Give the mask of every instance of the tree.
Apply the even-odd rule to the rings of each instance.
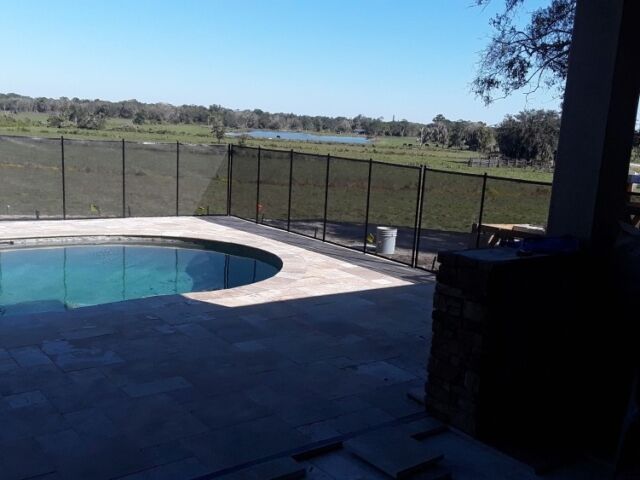
[[[449,139],[449,134],[448,129],[445,123],[440,121],[427,125],[426,129],[426,135],[428,140],[436,144],[447,146]]]
[[[435,123],[445,123],[449,122],[443,114],[438,114],[433,118],[432,122]]]
[[[145,116],[143,112],[139,111],[134,115],[134,117],[132,121],[135,125],[141,125],[145,123]]]
[[[472,85],[472,91],[487,104],[493,102],[500,93],[504,98],[520,88],[528,87],[528,93],[533,92],[542,85],[563,90],[567,72],[569,50],[571,42],[576,0],[552,0],[549,6],[532,11],[529,21],[524,27],[520,27],[515,19],[525,0],[505,0],[504,11],[496,16],[489,22],[495,31],[488,45],[481,53],[481,59],[477,73]],[[484,6],[492,0],[475,0],[477,5]]]
[[[549,163],[553,161],[557,146],[560,124],[560,118],[557,112],[550,110],[525,110],[514,116],[508,114],[497,128],[497,141],[501,153],[509,158],[524,159],[533,163]]]
[[[60,128],[62,127],[64,122],[65,122],[65,118],[61,115],[50,115],[47,119],[47,126],[55,128]]]
[[[494,146],[496,142],[493,129],[481,122],[468,122],[464,131],[464,140],[470,151],[489,152]]]
[[[220,143],[226,134],[226,130],[224,125],[220,117],[216,114],[210,115],[210,126],[211,132],[216,138],[219,143]]]
[[[466,147],[466,130],[470,122],[461,120],[450,122],[449,129],[449,147],[454,148],[460,149]]]
[[[84,112],[77,117],[76,124],[78,128],[84,129],[99,130],[104,128],[106,122],[106,118],[100,114],[93,114]]]

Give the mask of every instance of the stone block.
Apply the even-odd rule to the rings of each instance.
[[[462,316],[463,299],[459,297],[451,296],[436,292],[434,296],[434,305],[435,309],[445,313],[451,316],[458,317]]]
[[[426,444],[421,443],[410,437],[404,429],[393,427],[389,427],[348,440],[344,444],[345,448],[355,455],[376,468],[395,479],[407,478],[412,474],[422,471],[442,460],[443,456],[440,452],[435,451]]]
[[[305,467],[289,457],[285,457],[258,464],[236,472],[221,476],[220,480],[295,480],[305,477]]]
[[[466,389],[474,395],[478,393],[480,385],[480,376],[476,373],[472,371],[466,371],[464,379],[464,385]]]
[[[52,363],[51,359],[41,351],[38,347],[32,346],[27,346],[13,349],[12,348],[9,352],[14,359],[20,366],[25,368],[46,365],[51,365]]]
[[[435,288],[436,293],[456,298],[463,298],[463,291],[459,288],[442,283],[438,283]]]
[[[134,398],[168,392],[174,390],[188,388],[193,386],[183,377],[170,377],[168,378],[160,379],[155,381],[143,383],[134,383],[123,386],[123,389],[129,396]]]
[[[189,479],[194,479],[199,478],[211,472],[194,457],[190,457],[178,461],[156,466],[121,478],[118,480],[172,480],[180,478]]]
[[[484,321],[486,317],[486,313],[487,309],[483,304],[465,299],[463,307],[463,316],[465,319],[480,322]]]
[[[449,402],[449,392],[446,391],[441,387],[433,384],[433,382],[429,382],[427,385],[427,394],[428,398],[431,398],[437,401],[445,402]]]
[[[29,407],[33,405],[43,404],[48,402],[42,392],[36,390],[36,391],[25,392],[23,393],[11,395],[4,398],[7,403],[11,409]]]

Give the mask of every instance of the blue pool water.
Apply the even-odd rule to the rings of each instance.
[[[45,247],[0,250],[0,316],[7,315],[66,310],[81,307],[152,296],[231,288],[256,282],[274,276],[279,269],[271,264],[252,258],[232,255],[204,249],[163,246],[122,245],[83,245],[59,247]]]

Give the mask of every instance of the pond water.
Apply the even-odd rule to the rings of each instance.
[[[363,136],[324,135],[320,135],[304,132],[286,131],[264,130],[252,130],[245,132],[231,132],[226,135],[236,137],[243,135],[247,135],[253,138],[262,139],[277,139],[297,141],[321,142],[328,143],[338,143],[369,144],[371,140]]]

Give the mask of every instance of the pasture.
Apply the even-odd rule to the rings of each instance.
[[[387,149],[391,152],[413,148],[393,146],[396,139],[384,139],[371,146],[324,144],[303,145],[307,149],[323,153],[262,149],[260,155],[260,183],[258,188],[258,148],[235,145],[231,178],[231,214],[268,225],[319,238],[350,247],[363,250],[365,239],[380,225],[398,227],[398,252],[393,258],[410,263],[414,240],[420,181],[420,165],[427,165],[421,202],[420,265],[429,267],[437,250],[465,247],[470,244],[472,225],[479,221],[483,178],[455,159],[455,151],[423,150],[422,161],[385,162],[377,160],[371,163],[371,183],[367,209],[367,196],[370,164],[365,149]],[[227,214],[228,161],[226,144],[186,144],[125,141],[123,171],[123,142],[116,140],[90,140],[64,137],[66,218],[88,218],[107,217]],[[62,144],[60,139],[0,136],[0,218],[62,218]],[[542,225],[546,223],[551,186],[527,181],[515,181],[505,177],[488,176],[485,190],[483,223],[528,223]],[[186,139],[199,138],[195,133],[199,127],[191,125],[180,134]],[[160,125],[146,126],[150,135],[165,136]],[[354,154],[359,151],[359,158],[345,158],[334,153]],[[178,152],[179,156],[179,181],[176,189]],[[327,153],[331,153],[327,178]],[[289,191],[291,196],[291,209],[289,218]],[[448,168],[433,169],[444,163]],[[430,155],[437,159],[424,160]]]
[[[289,175],[291,175],[291,214],[289,222],[291,231],[322,239],[326,193],[326,240],[360,250],[367,234],[375,234],[375,226],[380,225],[397,227],[400,254],[406,262],[413,247],[420,176],[419,168],[374,162],[371,166],[371,185],[367,217],[367,201],[369,162],[350,159],[295,153],[292,159],[289,152],[261,150],[258,192],[258,149],[235,147],[233,157],[231,214],[244,218],[280,228],[287,228],[289,193]],[[474,175],[462,175],[447,171],[426,170],[422,200],[420,251],[431,260],[437,250],[469,246],[472,225],[479,222],[483,177]],[[488,177],[485,192],[484,223],[528,223],[544,225],[546,221],[551,187],[547,185]],[[328,160],[328,188],[325,192]]]
[[[64,140],[66,206],[67,218],[104,217],[120,217],[123,212],[123,180],[124,184],[124,210],[126,216],[159,216],[176,214],[176,194],[181,215],[226,213],[227,193],[227,147],[218,145],[180,145],[180,163],[179,192],[176,191],[176,144],[125,143],[125,165],[123,177],[122,142],[112,141]],[[0,137],[0,216],[6,218],[62,218],[62,146],[60,140],[13,137]]]
[[[376,137],[371,144],[365,145],[291,141],[279,139],[241,139],[237,137],[225,137],[224,142],[264,148],[284,150],[293,150],[305,153],[362,159],[367,160],[371,158],[382,162],[417,166],[424,165],[431,168],[478,174],[486,172],[490,175],[508,178],[517,178],[535,181],[549,182],[553,178],[551,173],[529,168],[490,168],[468,167],[466,163],[470,157],[476,157],[480,154],[475,152],[431,146],[419,147],[414,137]],[[0,114],[0,135],[18,135],[40,137],[61,137],[85,140],[119,140],[175,143],[208,144],[214,143],[215,139],[206,125],[186,124],[152,124],[134,125],[131,120],[121,119],[107,119],[105,128],[100,130],[89,130],[74,128],[53,128],[47,126],[47,114],[27,113],[11,114]]]

